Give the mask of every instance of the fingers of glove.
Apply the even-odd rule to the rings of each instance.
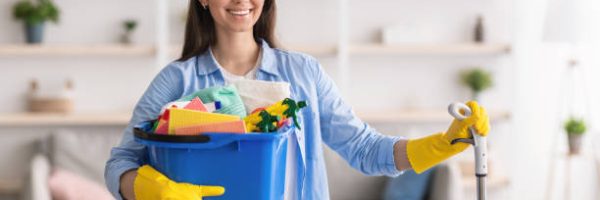
[[[197,200],[201,200],[204,195],[199,187],[199,186],[187,183],[178,183],[172,182],[172,190],[168,194],[182,200],[184,199]]]
[[[221,186],[209,186],[199,185],[185,184],[192,187],[194,193],[200,194],[201,197],[220,196],[224,194],[225,190],[225,188]]]
[[[474,126],[474,129],[475,127],[477,133],[483,136],[487,136],[488,133],[490,129],[489,118],[489,117],[485,108],[481,107],[480,110],[479,117],[480,115],[480,120],[478,120]]]
[[[452,123],[449,128],[444,135],[444,137],[448,140],[449,144],[452,140],[459,138],[468,138],[469,136],[467,129],[469,127],[464,125],[464,122],[454,119]]]
[[[481,116],[481,108],[476,101],[470,101],[465,104],[471,109],[471,115],[469,116],[464,120],[463,121],[466,126],[472,126],[474,125],[480,120]]]
[[[220,196],[224,194],[225,192],[225,188],[220,186],[198,186],[200,187],[202,192],[202,196]]]

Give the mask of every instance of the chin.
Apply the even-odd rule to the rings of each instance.
[[[229,31],[237,33],[247,32],[251,32],[253,29],[253,27],[249,27],[245,26],[243,27],[229,27]]]

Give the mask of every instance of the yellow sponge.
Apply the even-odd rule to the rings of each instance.
[[[175,134],[175,130],[182,127],[186,127],[190,126],[208,124],[222,122],[228,122],[241,120],[240,116],[234,115],[222,114],[182,109],[175,108],[171,108],[170,111],[169,123],[168,132],[170,134]]]

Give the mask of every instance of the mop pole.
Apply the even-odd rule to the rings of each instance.
[[[487,142],[486,137],[481,136],[477,133],[473,127],[469,127],[470,138],[461,138],[453,140],[450,144],[454,144],[457,142],[461,142],[470,144],[474,146],[475,158],[475,173],[477,181],[477,196],[478,200],[485,200],[487,196],[485,184],[485,179],[487,175]],[[464,104],[460,103],[453,103],[449,105],[448,110],[451,115],[458,120],[463,120],[471,115],[471,111],[469,107]],[[464,111],[464,116],[460,111]]]
[[[487,175],[487,157],[486,153],[487,145],[486,137],[481,136],[474,131],[472,127],[470,127],[470,132],[474,139],[475,143],[474,147],[475,157],[475,174],[477,178],[477,184],[478,200],[484,200],[487,198],[486,194],[485,179]]]

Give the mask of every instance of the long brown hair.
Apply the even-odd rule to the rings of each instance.
[[[216,36],[214,19],[212,17],[208,9],[204,9],[200,4],[199,0],[190,0],[186,26],[183,50],[179,61],[184,61],[192,57],[203,53],[208,50],[208,46],[216,44],[217,40]],[[262,39],[266,41],[270,46],[276,48],[278,45],[275,39],[276,9],[275,0],[265,0],[264,3],[261,15],[253,28],[253,34],[254,38],[257,43]]]

